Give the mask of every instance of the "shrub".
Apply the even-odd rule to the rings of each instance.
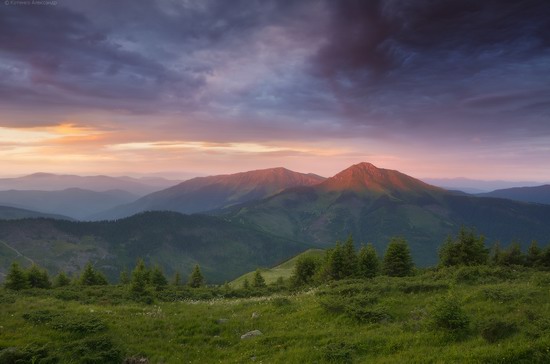
[[[292,274],[291,279],[292,285],[296,286],[300,286],[309,284],[313,282],[313,278],[320,264],[318,259],[311,256],[300,256],[297,261]]]
[[[353,348],[347,344],[342,342],[336,343],[330,343],[326,345],[323,349],[323,355],[325,360],[330,363],[353,363]]]
[[[515,324],[497,320],[489,322],[482,326],[481,331],[481,335],[483,339],[490,343],[496,342],[506,338],[512,335],[517,332],[517,327]]]
[[[452,296],[448,296],[438,302],[433,309],[432,314],[433,325],[437,328],[453,332],[462,332],[467,331],[470,321],[468,317],[462,309],[456,297]]]

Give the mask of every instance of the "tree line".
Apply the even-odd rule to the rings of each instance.
[[[42,288],[46,289],[54,287],[61,287],[70,285],[93,286],[109,285],[108,281],[104,274],[95,268],[91,263],[87,263],[81,273],[76,275],[72,279],[63,271],[59,272],[52,280],[47,271],[34,264],[27,269],[22,268],[16,260],[11,265],[4,283],[5,288],[13,290],[20,290],[30,288]],[[155,265],[149,269],[142,259],[138,259],[135,267],[129,275],[128,270],[123,270],[120,275],[119,284],[128,286],[131,293],[138,296],[146,294],[150,288],[158,291],[163,289],[170,284],[176,286],[182,286],[183,284],[180,273],[176,272],[171,282],[169,283],[161,267]],[[189,276],[187,282],[187,286],[191,288],[197,288],[205,285],[205,280],[198,264],[196,264]]]

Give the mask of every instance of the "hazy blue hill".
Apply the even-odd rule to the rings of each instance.
[[[347,169],[317,186],[290,189],[267,199],[228,209],[222,214],[229,220],[255,226],[260,229],[303,241],[307,241],[319,247],[330,246],[336,240],[344,240],[351,232],[357,243],[372,242],[381,254],[391,236],[403,236],[408,240],[417,264],[435,264],[439,246],[449,234],[455,234],[463,224],[475,228],[481,233],[486,234],[489,243],[499,239],[504,245],[517,238],[526,248],[533,238],[545,245],[550,237],[550,206],[536,205],[498,199],[483,198],[460,195],[432,186],[398,172],[377,168],[365,162]]]
[[[105,176],[106,175],[85,176],[43,173],[36,173],[26,176],[11,178],[0,178],[0,190],[12,190],[10,189],[25,190],[55,191],[73,188],[77,188],[100,192],[112,190],[121,190],[141,196],[163,189],[178,183],[178,181],[169,180],[160,178],[151,179],[147,178],[117,177]]]
[[[137,257],[143,257],[147,262],[160,264],[170,276],[178,269],[185,276],[195,263],[199,263],[204,274],[210,282],[221,282],[232,279],[259,266],[270,266],[310,247],[289,239],[284,239],[240,225],[235,225],[215,217],[200,215],[184,215],[173,212],[148,212],[117,221],[87,222],[73,222],[48,219],[30,219],[11,221],[0,221],[0,239],[52,272],[62,269],[70,272],[81,269],[87,261],[91,261],[112,279],[117,279],[121,269],[134,267]],[[1,267],[4,273],[8,267]]]
[[[77,219],[84,219],[90,215],[121,204],[136,200],[139,196],[123,190],[111,190],[103,192],[99,192],[77,188],[71,188],[58,191],[20,190],[14,190],[0,191],[0,204],[4,205],[56,214],[62,214]]]
[[[145,211],[174,211],[184,213],[194,213],[210,211],[245,202],[264,198],[291,187],[313,185],[322,182],[325,178],[311,174],[304,174],[291,171],[284,168],[273,168],[262,170],[258,170],[233,174],[194,178],[169,188],[143,197],[132,203],[122,205],[91,217],[96,220],[121,218]]]
[[[509,199],[518,201],[538,203],[545,204],[550,204],[550,185],[545,185],[529,187],[518,187],[505,189],[501,189],[486,193],[480,194],[478,196],[492,197]]]
[[[0,206],[0,220],[11,220],[31,218],[47,218],[56,219],[71,220],[71,218],[62,215],[58,215],[45,213],[7,206]]]

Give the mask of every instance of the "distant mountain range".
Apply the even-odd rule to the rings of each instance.
[[[457,190],[472,194],[485,193],[499,189],[504,189],[522,186],[536,186],[541,184],[540,182],[528,181],[519,181],[515,182],[511,181],[493,180],[479,180],[459,177],[457,178],[421,178],[425,182],[449,190]]]
[[[66,220],[70,220],[72,219],[66,216],[53,214],[43,213],[35,211],[7,206],[0,206],[0,220],[12,220],[34,218],[46,218]]]
[[[436,263],[438,248],[449,234],[456,234],[462,225],[471,227],[486,235],[488,245],[499,239],[505,245],[517,239],[524,248],[534,239],[545,245],[550,237],[550,205],[514,201],[500,198],[476,196],[453,192],[426,183],[397,171],[378,168],[368,163],[359,163],[329,178],[293,172],[283,168],[277,168],[226,175],[195,178],[94,215],[94,219],[117,219],[116,221],[74,222],[39,219],[0,222],[0,240],[7,250],[0,255],[15,251],[5,246],[13,247],[54,272],[60,268],[75,271],[90,259],[107,271],[113,279],[124,266],[132,267],[137,256],[161,264],[168,273],[178,270],[184,272],[198,261],[212,279],[219,281],[231,279],[258,266],[269,266],[309,247],[328,247],[352,234],[357,244],[371,241],[382,255],[391,236],[403,236],[408,241],[417,264],[426,265]],[[94,195],[87,200],[82,197],[92,191],[70,190],[47,195],[50,211],[67,211],[81,216],[86,212],[71,210],[71,199],[64,200],[64,196],[75,193],[90,212],[102,204],[112,204],[125,193],[115,191],[110,200]],[[544,196],[549,186],[512,191],[498,192],[500,197],[521,199],[528,195]],[[41,192],[32,198],[20,191],[19,204],[27,197],[28,206],[39,207]],[[13,209],[11,217],[45,217],[40,213]],[[9,260],[0,258],[0,273],[7,268]],[[150,210],[172,210],[177,212],[143,212]],[[182,215],[178,213],[206,213],[210,215]]]
[[[525,187],[519,187],[504,189],[496,190],[488,193],[478,194],[478,196],[487,197],[503,198],[518,201],[537,203],[544,204],[550,204],[550,185],[541,185],[543,186]]]
[[[194,178],[164,190],[153,193],[143,197],[134,202],[108,210],[93,216],[93,220],[109,220],[127,217],[143,211],[174,211],[184,213],[192,213],[205,212],[224,208],[233,205],[265,198],[288,188],[298,186],[310,186],[322,182],[325,178],[312,174],[305,174],[294,172],[284,168],[274,168],[233,174]]]
[[[26,176],[11,178],[0,178],[0,190],[22,190],[55,191],[76,188],[99,192],[114,190],[119,190],[128,192],[135,195],[142,196],[174,185],[180,182],[161,178],[149,178],[113,177],[101,175],[93,176],[62,175],[47,173],[37,173]]]
[[[0,191],[0,205],[2,205],[38,211],[45,213],[65,215],[75,219],[84,220],[90,216],[106,209],[136,200],[138,196],[126,191],[118,190],[111,190],[103,192],[99,192],[75,188],[71,188],[59,191],[40,191],[14,190]]]

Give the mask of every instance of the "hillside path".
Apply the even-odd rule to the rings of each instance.
[[[27,260],[33,264],[35,264],[35,262],[30,258],[24,255],[15,248],[11,246],[5,242],[4,241],[0,241],[0,243],[4,244],[6,247],[12,250],[20,256]]]

